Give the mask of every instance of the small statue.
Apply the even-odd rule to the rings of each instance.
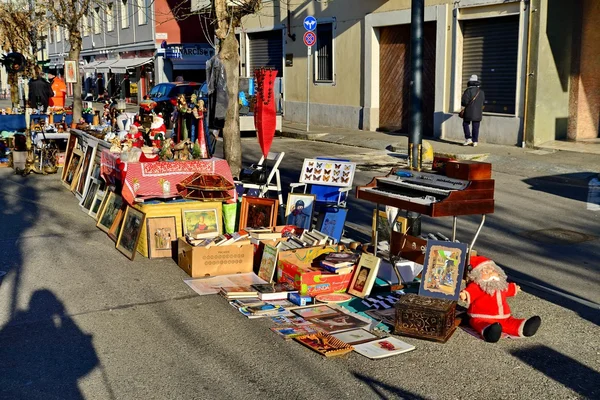
[[[153,146],[160,149],[164,140],[166,136],[166,127],[161,113],[157,114],[159,115],[154,115],[152,123],[150,129],[150,136]]]
[[[173,139],[169,138],[163,141],[163,145],[160,154],[160,159],[163,161],[169,161],[173,159],[173,151],[172,153]]]
[[[143,135],[139,130],[137,126],[133,125],[132,125],[129,130],[126,136],[125,135],[126,140],[131,140],[133,147],[141,148],[144,144],[144,139]]]
[[[174,154],[175,152],[174,159],[177,161],[186,161],[190,159],[190,153],[189,149],[190,141],[186,140],[179,143],[174,146]]]
[[[112,145],[109,151],[110,151],[110,153],[122,153],[121,142],[119,138],[115,136],[109,141],[113,144]]]

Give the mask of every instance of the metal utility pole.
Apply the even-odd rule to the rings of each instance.
[[[411,67],[411,79],[410,94],[409,153],[410,169],[421,170],[422,164],[421,152],[422,148],[423,116],[423,74],[424,6],[424,0],[412,0],[411,5],[411,51],[410,55]],[[418,237],[421,233],[421,218],[419,213],[409,211],[407,216],[409,221],[410,234]]]

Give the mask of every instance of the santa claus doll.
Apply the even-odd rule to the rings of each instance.
[[[472,256],[471,261],[471,271],[468,276],[469,282],[466,287],[460,294],[460,298],[467,303],[467,313],[471,327],[477,331],[486,342],[497,342],[501,337],[503,333],[517,337],[530,337],[536,333],[541,323],[540,316],[534,316],[528,319],[519,319],[513,317],[506,299],[515,295],[520,291],[520,287],[514,283],[508,283],[506,273],[491,260],[482,256]]]
[[[133,147],[142,148],[144,145],[144,139],[143,135],[139,130],[137,126],[133,125],[132,125],[129,130],[125,137],[125,140],[131,140],[132,144]]]
[[[150,131],[150,138],[152,141],[153,147],[161,148],[166,136],[166,126],[163,118],[161,113],[153,116],[153,120],[151,124]]]

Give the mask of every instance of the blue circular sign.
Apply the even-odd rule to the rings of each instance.
[[[308,31],[310,32],[306,32],[303,37],[304,44],[309,47],[312,47],[316,42],[316,34],[312,32]]]
[[[304,27],[307,31],[311,32],[315,30],[317,26],[317,21],[315,17],[311,16],[307,16],[304,20],[303,23]]]

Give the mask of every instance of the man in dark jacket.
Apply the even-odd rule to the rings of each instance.
[[[484,91],[480,89],[480,85],[477,75],[471,75],[466,89],[461,98],[461,104],[464,108],[463,125],[463,129],[465,137],[465,141],[462,145],[466,146],[470,145],[477,146],[478,144],[478,140],[480,123],[482,119],[482,115],[485,98]],[[472,137],[470,130],[470,125],[472,122]]]
[[[41,68],[38,66],[34,67],[35,78],[32,78],[29,83],[28,101],[30,107],[36,109],[40,106],[42,108],[42,112],[46,112],[46,110],[49,104],[50,98],[54,96],[54,93],[49,82],[45,79],[42,76]]]

